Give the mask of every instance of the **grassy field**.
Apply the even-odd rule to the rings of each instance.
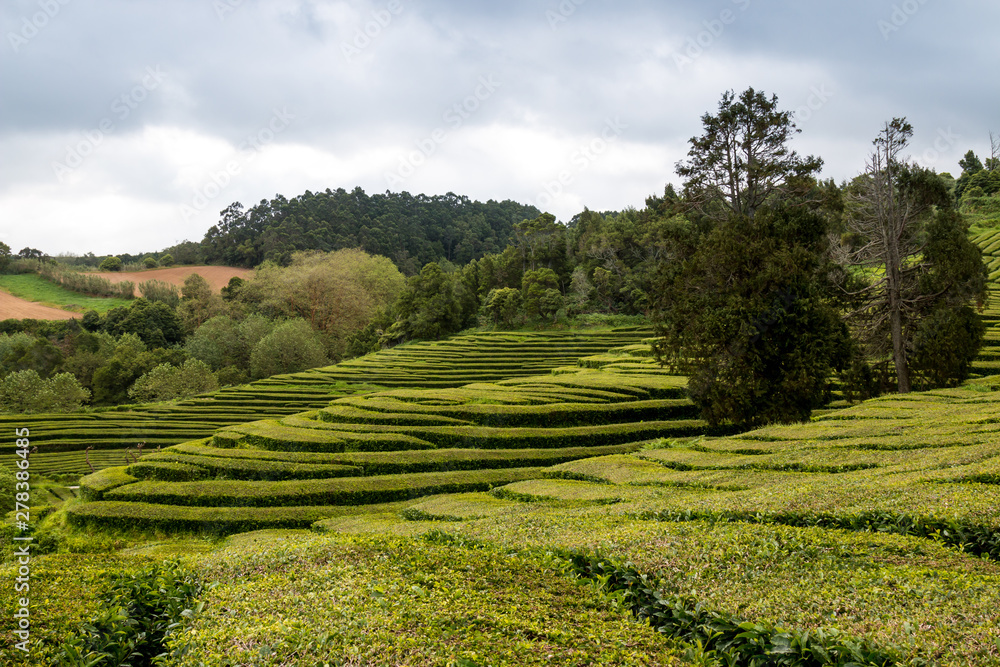
[[[0,288],[19,298],[49,306],[80,312],[92,309],[103,314],[112,308],[130,305],[130,301],[122,299],[97,297],[88,296],[65,289],[48,281],[36,274],[25,274],[23,275],[0,275]]]

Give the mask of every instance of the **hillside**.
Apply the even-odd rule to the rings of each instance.
[[[267,259],[284,262],[297,250],[331,250],[357,248],[392,259],[404,273],[413,274],[426,264],[444,259],[461,265],[491,252],[500,252],[512,240],[514,225],[525,219],[535,218],[540,213],[536,208],[509,201],[483,203],[453,194],[430,196],[405,193],[366,194],[360,187],[349,192],[341,188],[318,193],[308,192],[290,199],[280,196],[247,209],[236,203],[224,211],[221,221],[209,230],[200,244],[201,254],[206,262],[252,267]]]

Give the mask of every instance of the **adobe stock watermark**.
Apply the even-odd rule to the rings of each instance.
[[[809,93],[804,104],[794,110],[794,120],[798,123],[808,122],[820,109],[822,109],[833,96],[834,92],[825,84],[811,86]]]
[[[929,167],[935,164],[946,154],[955,148],[962,139],[961,135],[956,134],[950,126],[947,129],[939,128],[935,139],[931,147],[925,150],[920,157],[920,162],[924,167]]]
[[[482,106],[503,84],[491,74],[480,76],[476,87],[470,95],[446,109],[442,115],[442,120],[448,127],[437,127],[425,137],[414,142],[416,149],[399,157],[399,163],[395,171],[387,171],[384,175],[387,185],[392,188],[401,184],[428,161],[448,139],[449,133],[460,129],[470,117],[479,110]]]
[[[554,31],[558,29],[562,24],[566,23],[581,5],[585,4],[586,0],[562,0],[555,9],[550,9],[546,11],[545,16],[548,22],[550,29]]]
[[[194,189],[190,202],[180,206],[180,214],[186,222],[202,211],[230,185],[235,177],[239,175],[246,163],[251,162],[263,148],[275,140],[276,136],[288,128],[295,116],[283,108],[273,110],[273,115],[261,129],[250,135],[237,146],[238,153],[221,167],[210,173],[208,182]]]
[[[883,37],[884,41],[888,42],[892,34],[896,33],[904,27],[920,10],[930,0],[906,0],[900,4],[894,4],[890,15],[888,19],[881,19],[877,22],[877,26]]]
[[[366,21],[363,26],[356,27],[351,41],[341,42],[340,47],[345,60],[349,63],[365,49],[373,43],[393,22],[395,18],[403,12],[404,8],[401,0],[389,0],[383,9],[372,10],[370,20]]]
[[[621,121],[620,117],[606,119],[605,124],[599,135],[594,137],[591,141],[577,148],[571,155],[569,161],[573,168],[561,170],[554,179],[543,184],[544,191],[538,193],[534,199],[536,206],[542,210],[546,210],[565,189],[573,183],[577,175],[585,171],[609,150],[610,146],[615,143],[629,126]]]
[[[167,76],[158,65],[147,67],[140,83],[114,99],[111,103],[109,109],[111,115],[105,117],[98,122],[96,127],[83,133],[83,138],[76,143],[65,147],[66,152],[62,162],[56,161],[52,163],[53,171],[59,183],[63,183],[66,177],[84,163],[85,159],[97,151],[104,142],[106,137],[117,129],[117,124],[126,120],[163,82]]]
[[[34,13],[30,16],[22,16],[20,29],[16,32],[10,31],[7,36],[12,48],[15,53],[25,46],[45,28],[61,12],[63,7],[69,4],[72,0],[36,0],[41,11]]]
[[[730,0],[736,9],[730,8],[722,10],[716,18],[702,22],[703,29],[696,34],[687,38],[685,46],[681,52],[674,52],[673,60],[678,72],[682,72],[708,51],[724,33],[728,27],[736,22],[741,13],[745,12],[751,5],[751,0]]]
[[[226,18],[240,7],[244,5],[245,0],[213,0],[213,8],[220,21],[225,21]]]

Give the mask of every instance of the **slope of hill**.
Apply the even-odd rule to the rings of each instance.
[[[651,331],[625,329],[571,333],[483,333],[453,337],[444,341],[412,343],[329,367],[293,374],[276,376],[171,404],[133,407],[97,412],[0,416],[0,427],[29,429],[39,450],[32,458],[33,469],[44,474],[82,475],[90,472],[89,464],[97,469],[124,463],[125,451],[143,442],[145,451],[211,436],[218,428],[263,419],[272,419],[327,406],[331,400],[380,387],[456,387],[472,382],[490,382],[511,377],[544,373],[563,366],[575,367],[578,358],[641,341]],[[93,447],[88,456],[83,450]]]

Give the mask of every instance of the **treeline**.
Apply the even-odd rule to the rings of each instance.
[[[180,398],[281,373],[295,372],[342,360],[353,335],[398,298],[406,280],[390,260],[353,249],[330,253],[295,253],[288,268],[266,262],[249,281],[234,278],[220,295],[199,275],[188,276],[178,295],[169,285],[157,290],[144,283],[147,296],[101,315],[90,310],[79,320],[48,322],[9,320],[0,323],[0,411],[11,413],[72,410],[88,404],[95,407]]]
[[[254,267],[267,260],[286,266],[295,251],[312,250],[330,251],[357,247],[371,254],[388,257],[407,275],[416,274],[426,263],[441,261],[464,264],[487,253],[501,251],[512,238],[514,225],[522,220],[540,215],[537,209],[510,201],[481,203],[455,194],[432,196],[391,193],[368,195],[359,187],[349,192],[343,189],[318,193],[307,192],[291,199],[280,196],[245,210],[241,204],[235,203],[223,211],[221,221],[209,230],[200,244],[201,257],[207,263]]]

